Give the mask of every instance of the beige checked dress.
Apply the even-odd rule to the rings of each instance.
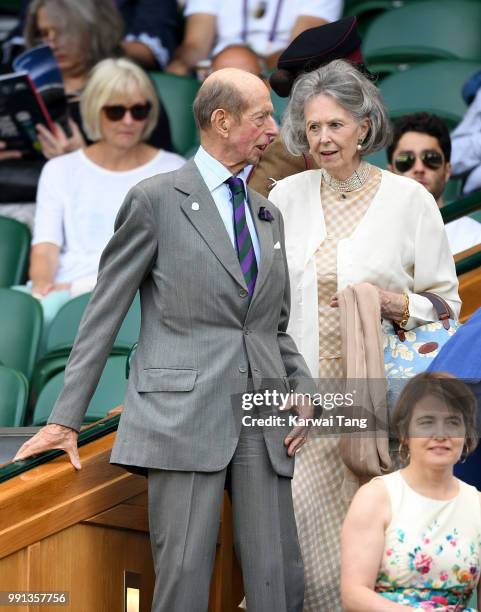
[[[342,498],[343,467],[338,448],[338,438],[318,435],[313,431],[304,447],[297,456],[292,488],[297,527],[304,565],[306,587],[304,605],[304,612],[342,612],[340,597],[340,530],[348,505]],[[373,166],[369,166],[369,173],[365,183],[360,188],[347,192],[340,192],[333,189],[322,179],[320,189],[322,205],[326,228],[326,238],[319,246],[315,256],[318,282],[319,328],[319,378],[337,380],[343,377],[341,362],[341,335],[338,309],[329,306],[330,299],[337,291],[337,247],[339,240],[350,236],[364,216],[380,185],[381,172]]]

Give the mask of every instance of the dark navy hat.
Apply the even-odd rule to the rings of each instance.
[[[269,79],[272,88],[280,97],[288,97],[295,79],[300,73],[309,72],[336,59],[344,59],[363,68],[364,61],[360,50],[361,40],[357,27],[357,20],[355,16],[351,16],[320,26],[306,30],[297,36],[284,51],[279,58],[277,66],[278,70],[273,73]]]

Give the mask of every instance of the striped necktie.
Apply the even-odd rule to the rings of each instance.
[[[250,297],[253,294],[257,276],[258,268],[251,236],[247,225],[246,212],[245,208],[246,204],[244,184],[241,178],[235,177],[231,177],[225,182],[229,187],[232,194],[233,203],[234,228],[237,251],[240,264],[247,286]]]

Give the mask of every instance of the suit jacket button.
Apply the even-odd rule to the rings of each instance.
[[[246,298],[248,295],[248,291],[244,289],[241,289],[239,292],[239,296],[242,298]]]
[[[245,373],[247,372],[247,368],[244,366],[239,366],[239,368],[238,368],[240,373]]]

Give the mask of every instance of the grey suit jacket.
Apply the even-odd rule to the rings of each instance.
[[[281,213],[267,200],[249,189],[250,205],[260,244],[261,259],[254,293],[250,301],[237,256],[212,197],[195,164],[192,160],[179,170],[145,180],[130,191],[118,214],[114,234],[102,255],[97,284],[82,321],[66,371],[64,388],[48,421],[79,429],[117,332],[136,292],[140,287],[141,309],[141,328],[138,347],[132,364],[127,393],[111,460],[124,465],[174,470],[215,471],[225,468],[234,453],[240,432],[241,420],[245,413],[236,398],[247,389],[249,369],[252,374],[252,387],[259,389],[275,378],[283,393],[290,387],[301,392],[316,392],[306,364],[286,331],[289,314],[289,283]],[[281,475],[292,476],[294,462],[287,455],[283,439],[290,427],[266,427],[263,431],[273,468]],[[262,205],[270,211],[274,221],[261,220],[258,214]],[[273,249],[278,241],[282,248]]]

